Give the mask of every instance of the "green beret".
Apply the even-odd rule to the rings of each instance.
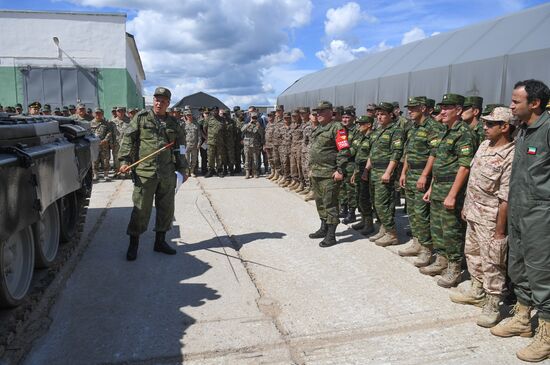
[[[389,113],[393,112],[394,108],[393,104],[389,102],[381,102],[376,106],[375,110],[381,110],[385,111]]]
[[[319,111],[327,109],[333,109],[333,104],[327,101],[320,101],[317,106],[317,107],[312,110],[317,111]]]
[[[367,123],[374,124],[374,118],[372,116],[368,116],[364,115],[365,116],[362,116],[355,122],[360,124]]]
[[[483,109],[483,98],[478,96],[466,96],[464,102],[463,107],[475,107],[479,109]]]
[[[438,105],[458,105],[463,106],[465,100],[464,96],[457,94],[449,93],[443,95],[442,102],[438,103]]]

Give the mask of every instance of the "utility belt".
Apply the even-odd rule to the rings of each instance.
[[[426,164],[425,162],[407,162],[408,168],[412,170],[422,170],[425,168]]]
[[[445,182],[454,182],[456,177],[455,175],[445,175],[443,176],[434,176],[433,179],[436,182],[444,183]]]
[[[372,168],[381,169],[386,169],[389,164],[389,160],[388,162],[374,162],[370,165],[372,165]]]

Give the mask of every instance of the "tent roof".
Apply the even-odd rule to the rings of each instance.
[[[182,108],[186,105],[190,105],[192,109],[198,109],[204,107],[212,107],[216,106],[220,108],[229,108],[217,98],[203,92],[197,92],[197,93],[189,95],[183,98],[172,106]]]
[[[281,96],[291,95],[316,90],[407,73],[434,69],[465,63],[546,49],[550,49],[550,2],[520,12],[476,24],[453,31],[437,35],[378,53],[369,55],[347,63],[321,70],[305,76],[298,80],[283,92]]]

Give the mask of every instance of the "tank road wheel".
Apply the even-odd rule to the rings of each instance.
[[[77,198],[76,193],[72,193],[68,194],[59,200],[59,209],[61,242],[65,243],[70,241],[76,236],[79,217],[78,199]]]
[[[30,226],[10,236],[6,241],[0,242],[0,307],[14,307],[18,305],[22,302],[28,291],[31,283],[34,267],[34,241],[31,227]]]
[[[37,268],[46,268],[50,266],[56,257],[59,248],[60,232],[60,220],[59,211],[56,203],[54,202],[46,209],[40,219],[33,227],[35,242],[35,264]]]

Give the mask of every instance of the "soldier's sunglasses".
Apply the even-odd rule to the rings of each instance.
[[[484,120],[484,125],[488,127],[486,128],[492,128],[497,125],[502,125],[505,123],[502,121],[492,121]]]

